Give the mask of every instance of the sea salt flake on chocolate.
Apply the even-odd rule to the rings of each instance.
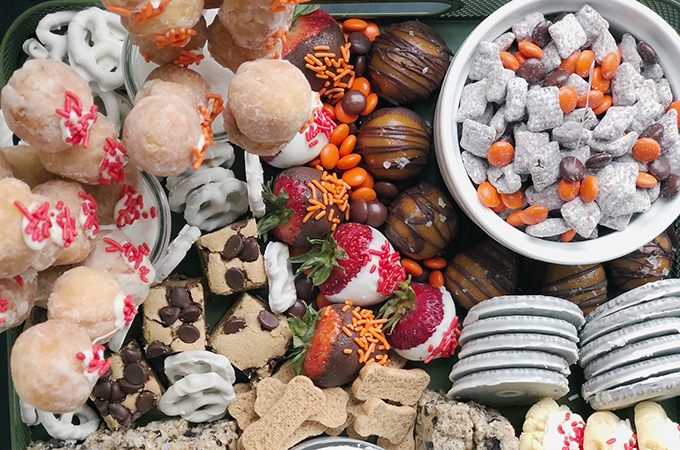
[[[631,108],[623,106],[612,106],[606,111],[605,115],[600,121],[593,131],[593,137],[596,139],[610,141],[622,136],[624,131],[625,131],[632,121]]]
[[[617,52],[617,45],[616,41],[609,31],[604,30],[598,37],[593,44],[591,49],[595,56],[595,60],[597,64],[601,64],[604,59],[609,53],[613,52]]]
[[[557,69],[561,63],[562,59],[559,54],[556,44],[553,42],[551,42],[544,47],[543,48],[543,55],[541,60],[543,62],[545,69],[547,75]]]
[[[491,166],[487,171],[487,180],[497,189],[499,193],[508,194],[516,192],[521,188],[522,182],[520,177],[515,171],[514,164],[512,163],[502,167]]]
[[[630,106],[634,104],[637,99],[637,91],[642,85],[644,79],[634,67],[631,63],[623,62],[617,69],[611,81],[612,103],[615,106]]]
[[[560,148],[558,143],[553,141],[546,146],[541,148],[532,154],[530,161],[530,171],[533,184],[538,192],[557,182],[560,178]]]
[[[560,126],[563,122],[563,112],[560,106],[559,97],[559,89],[554,85],[549,87],[539,88],[529,91],[527,97],[528,127],[530,131],[535,132],[547,130]]]
[[[568,202],[563,205],[560,210],[563,218],[571,229],[572,227],[581,237],[589,238],[597,226],[603,213],[595,202],[586,203],[582,201],[580,197],[576,197],[575,199]]]
[[[535,133],[528,131],[516,131],[514,135],[515,139],[515,152],[514,159],[515,171],[519,174],[530,174],[530,163],[531,157],[537,150],[546,146],[549,144],[550,140],[549,136],[547,132]]]
[[[554,236],[558,236],[567,231],[571,228],[563,218],[548,218],[537,224],[528,226],[525,230],[526,233],[532,236],[542,238]]]
[[[637,43],[635,38],[629,33],[625,33],[622,37],[621,41],[619,44],[619,48],[621,51],[621,57],[622,63],[629,63],[635,71],[639,73],[641,68],[642,63],[642,59],[637,50]]]
[[[673,94],[671,90],[670,84],[666,78],[662,78],[656,85],[658,98],[662,106],[663,106],[666,110],[673,100]]]
[[[595,175],[599,185],[598,194],[595,201],[600,207],[604,214],[615,216],[627,213],[624,209],[625,205],[636,192],[636,182],[638,174],[638,166],[634,163],[613,162],[599,170]]]
[[[496,130],[496,140],[502,136],[505,132],[507,128],[507,122],[505,118],[505,105],[502,105],[496,112],[491,120],[488,125]]]
[[[516,23],[512,27],[512,31],[516,38],[517,42],[531,41],[532,33],[537,24],[544,20],[544,15],[539,12],[533,12],[524,17],[522,20]]]
[[[608,30],[609,24],[596,10],[589,5],[585,4],[575,13],[576,18],[579,22],[587,36],[588,42],[593,43],[600,36],[603,31]]]
[[[558,183],[555,183],[538,192],[533,185],[528,187],[525,192],[525,199],[530,206],[541,205],[545,207],[550,211],[559,210],[565,202],[561,198],[559,195],[559,188]]]
[[[630,221],[632,214],[626,214],[622,215],[614,216],[607,215],[603,215],[600,220],[599,224],[605,227],[618,231],[622,231],[626,228]]]
[[[579,49],[587,43],[587,36],[581,25],[574,14],[567,14],[563,19],[550,26],[548,30],[556,45],[560,55],[564,59],[568,58],[573,52]]]
[[[500,47],[496,44],[486,41],[484,41],[479,43],[475,52],[468,75],[471,80],[477,81],[486,78],[494,69],[503,67],[500,57]]]
[[[528,84],[526,80],[520,77],[517,77],[510,80],[507,85],[505,118],[509,122],[516,122],[521,120],[525,117],[527,101],[528,88]]]
[[[501,68],[496,68],[488,74],[486,89],[486,99],[488,102],[503,103],[505,102],[507,91],[507,85],[509,81],[515,77],[515,72],[511,70],[500,67]]]
[[[461,95],[460,105],[458,111],[456,121],[461,123],[468,119],[472,119],[481,116],[485,111],[487,105],[485,92],[486,90],[486,79],[473,83],[471,83],[464,86]]]
[[[657,122],[662,125],[664,129],[663,134],[659,142],[662,151],[664,151],[677,142],[680,137],[678,130],[678,113],[676,109],[670,108]]]
[[[661,65],[657,63],[653,64],[643,63],[641,69],[641,75],[646,79],[651,79],[658,83],[662,79],[664,75],[664,71]]]
[[[605,145],[604,151],[610,154],[614,157],[619,157],[624,155],[631,151],[633,146],[638,138],[638,134],[635,132],[631,132],[616,140]]]
[[[460,141],[460,147],[469,151],[476,156],[486,158],[487,152],[492,143],[495,141],[496,131],[494,128],[488,126],[468,119],[463,123],[461,140]]]
[[[461,155],[464,167],[468,175],[473,182],[478,185],[486,181],[487,177],[486,174],[489,166],[485,159],[478,157],[467,151],[463,151]]]

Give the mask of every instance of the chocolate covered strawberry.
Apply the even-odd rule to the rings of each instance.
[[[309,239],[323,239],[339,224],[345,221],[348,214],[348,200],[350,187],[334,174],[329,174],[324,171],[309,167],[294,167],[283,171],[276,177],[272,189],[264,188],[263,195],[266,207],[266,214],[258,223],[258,233],[265,236],[271,231],[279,240],[294,246],[309,246]]]
[[[356,305],[365,306],[376,304],[385,300],[391,295],[398,283],[406,280],[406,273],[400,262],[400,256],[381,232],[365,224],[349,223],[339,226],[327,240],[313,240],[314,248],[307,253],[290,259],[295,263],[303,263],[299,271],[309,271],[309,275],[329,301],[336,303],[351,301]]]
[[[385,320],[375,320],[372,311],[353,306],[350,301],[346,304],[329,305],[318,312],[308,306],[304,318],[292,317],[288,319],[289,327],[294,334],[293,364],[319,386],[324,387],[341,386],[353,380],[364,365],[369,362],[388,363],[387,351],[389,347],[381,330]],[[376,342],[369,342],[369,338]],[[357,317],[361,317],[361,322]]]
[[[395,296],[383,306],[380,312],[380,316],[388,319],[385,328],[388,341],[399,355],[409,360],[430,362],[434,358],[452,356],[458,344],[457,338],[460,334],[455,306],[451,294],[443,287],[438,287],[417,283],[404,282],[399,284],[399,290],[395,291]]]

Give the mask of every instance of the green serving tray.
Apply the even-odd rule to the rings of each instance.
[[[486,17],[508,1],[502,0],[456,0],[414,1],[402,0],[365,2],[361,1],[327,0],[317,2],[338,17],[357,16],[374,18],[381,26],[416,17],[433,27],[444,39],[452,50],[456,51],[471,31]],[[83,9],[101,4],[89,0],[48,1],[26,11],[11,25],[0,45],[0,85],[4,85],[15,70],[22,65],[25,59],[21,47],[24,41],[33,36],[36,25],[47,14],[68,9]],[[9,400],[12,450],[25,450],[31,441],[49,439],[42,427],[28,427],[21,420],[18,400],[9,375]],[[430,389],[447,391],[451,385],[448,376],[455,358],[433,360],[430,364],[410,363],[410,367],[423,367],[431,376]],[[571,406],[572,410],[587,417],[592,411],[579,395],[583,377],[579,366],[572,366],[569,394],[558,402]],[[672,0],[638,0],[654,10],[680,32],[680,3]],[[480,239],[486,235],[459,211],[461,230],[449,249],[454,251],[462,245]],[[206,316],[209,327],[214,326],[238,295],[227,297],[214,297],[207,300]],[[512,423],[517,433],[520,432],[528,405],[498,408]],[[177,271],[191,277],[201,276],[197,254],[192,250]],[[429,100],[414,109],[427,121],[433,123],[436,97]],[[434,158],[424,177],[434,184],[444,185]],[[678,420],[678,403],[675,398],[661,402],[672,419]],[[7,331],[8,355],[20,331],[19,327]],[[182,215],[173,214],[173,236],[183,225]],[[671,276],[680,277],[680,252],[677,252]],[[142,336],[139,317],[130,333],[134,336]],[[163,417],[159,412],[149,412],[143,420],[154,420]],[[242,158],[235,163],[236,176],[243,176]],[[632,420],[632,408],[616,412]],[[152,364],[156,370],[162,372],[162,365],[155,359]],[[680,223],[676,221],[676,230],[680,230]],[[260,295],[266,299],[266,290]],[[523,286],[520,291],[529,292]],[[6,443],[0,437],[0,444]]]

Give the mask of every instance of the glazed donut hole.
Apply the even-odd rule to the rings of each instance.
[[[294,10],[294,4],[282,4],[285,10],[272,14],[270,11],[271,3],[264,5],[259,4],[250,0],[225,0],[218,13],[219,19],[230,32],[237,44],[241,47],[256,49],[263,49],[267,43],[267,38],[275,33],[281,28],[288,29],[291,22]]]
[[[76,323],[83,327],[90,339],[96,343],[103,343],[108,341],[117,330],[121,328],[122,312],[121,308],[121,318],[117,317],[116,303],[122,301],[122,292],[115,279],[105,271],[80,266],[67,271],[55,281],[48,302],[48,320],[59,319]]]
[[[2,152],[9,162],[15,177],[16,178],[26,183],[31,189],[38,185],[57,178],[57,175],[45,169],[40,159],[39,152],[36,148],[26,145],[17,145],[3,148]]]
[[[136,96],[135,103],[137,103],[141,100],[148,97],[160,95],[174,95],[188,102],[195,113],[199,115],[200,106],[207,107],[207,96],[200,89],[196,89],[174,82],[164,81],[155,79],[146,81]]]
[[[60,61],[44,60],[30,60],[14,73],[2,91],[0,98],[0,106],[10,129],[21,139],[44,152],[59,152],[71,146],[63,140],[60,123],[62,116],[56,113],[56,109],[63,109],[65,105],[65,91],[70,91],[80,98],[84,111],[89,111],[93,104],[93,98],[87,82],[73,69]]]
[[[173,29],[178,30],[181,28],[188,29],[194,27],[202,16],[203,12],[203,0],[173,0],[165,5],[165,12],[149,20],[133,24],[132,17],[121,17],[121,21],[124,27],[133,35],[144,38],[153,39],[158,35],[165,35],[167,31]]]
[[[139,47],[139,51],[144,57],[153,62],[160,65],[172,63],[181,56],[182,51],[190,51],[204,48],[207,38],[207,27],[205,19],[202,15],[199,20],[193,28],[196,33],[183,47],[179,47],[167,45],[159,49],[155,36],[153,37],[144,37],[130,34],[131,42]]]
[[[14,277],[10,278],[0,279],[0,298],[8,302],[6,305],[7,310],[0,313],[0,318],[5,320],[0,322],[0,333],[6,330],[22,323],[29,315],[35,301],[37,288],[37,271],[30,269],[20,275],[20,280]]]
[[[88,397],[98,378],[97,373],[87,374],[87,362],[78,358],[77,353],[92,352],[92,342],[83,328],[72,322],[61,320],[49,320],[46,322],[30,327],[19,336],[14,344],[10,358],[11,374],[15,390],[21,399],[37,409],[54,413],[66,413],[76,409],[87,401]]]
[[[191,69],[173,64],[165,64],[154,69],[147,77],[145,81],[156,80],[175,83],[182,85],[194,92],[200,97],[205,99],[211,88],[209,83],[197,72]]]
[[[0,151],[0,178],[14,177],[14,174],[11,165],[4,152]]]
[[[269,58],[282,50],[282,45],[279,39],[275,42],[271,50],[264,46],[254,49],[243,47],[237,44],[233,36],[220,20],[217,17],[207,29],[208,50],[215,61],[232,72],[236,72],[239,66],[245,62],[263,58]]]
[[[140,191],[141,179],[141,174],[138,168],[129,160],[124,170],[125,174],[125,181],[121,183],[115,183],[91,185],[83,185],[84,191],[93,197],[98,207],[96,211],[100,226],[105,225],[111,225],[115,224],[115,219],[114,214],[115,206],[121,198],[123,188],[124,184],[133,187],[136,191]]]

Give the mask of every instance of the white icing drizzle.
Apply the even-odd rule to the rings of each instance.
[[[33,59],[46,60],[50,58],[50,53],[38,40],[34,38],[30,38],[25,41],[22,45],[22,49],[28,56],[29,54],[29,59]]]
[[[125,300],[127,296],[123,294],[118,294],[114,300],[113,304],[115,320],[114,323],[117,331],[121,329],[126,325],[124,309],[125,307]]]
[[[75,110],[76,109],[71,109],[70,113],[68,118],[62,117],[60,121],[60,127],[62,135],[62,140],[66,143],[72,145],[72,143],[68,141],[73,137],[70,127],[67,126],[65,122],[69,121],[76,124],[81,117]],[[89,130],[96,120],[96,118],[91,118],[86,121],[87,123],[87,129]]]
[[[266,207],[263,199],[262,192],[264,181],[264,173],[259,156],[251,153],[245,152],[245,159],[246,181],[250,208],[255,218],[259,218],[264,216],[266,212]]]
[[[295,302],[297,298],[294,281],[295,276],[292,268],[292,264],[289,260],[290,255],[288,246],[282,243],[271,241],[267,246],[264,253],[265,269],[269,285],[269,297],[268,297],[270,308],[275,314],[281,314],[290,308]]]
[[[583,431],[585,424],[580,415],[564,410],[559,410],[549,414],[546,423],[545,434],[543,440],[543,445],[546,449],[575,450],[581,450],[583,443]]]
[[[37,241],[33,240],[32,235],[26,232],[26,229],[30,223],[29,218],[24,215],[21,222],[22,233],[24,241],[29,248],[35,251],[39,251],[43,249],[47,242],[47,238],[42,239],[41,241]],[[32,202],[27,208],[29,212],[35,211],[43,203],[37,202]],[[53,234],[51,231],[49,235]]]
[[[158,406],[163,413],[169,416],[174,416],[178,415],[191,422],[197,423],[214,421],[222,418],[226,413],[228,405],[234,400],[235,396],[232,384],[214,372],[190,374],[180,379],[170,386],[161,399]]]
[[[86,357],[82,360],[84,366],[83,375],[92,383],[96,382],[96,381],[100,376],[97,370],[90,371],[89,369],[91,360],[92,361],[95,359],[93,351],[94,346],[80,352]],[[98,351],[98,357],[100,360],[104,360],[104,355],[103,346]],[[98,341],[103,338],[99,338]]]

